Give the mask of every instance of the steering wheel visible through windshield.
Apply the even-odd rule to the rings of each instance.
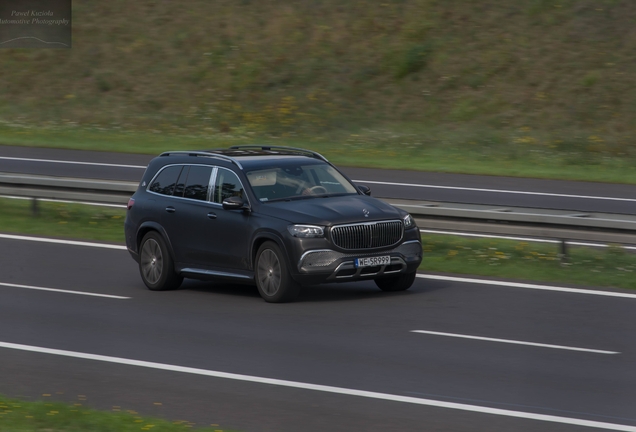
[[[298,199],[315,196],[357,194],[355,187],[333,167],[327,164],[312,164],[308,165],[291,165],[251,171],[246,173],[249,182],[257,198],[262,202],[277,200]]]

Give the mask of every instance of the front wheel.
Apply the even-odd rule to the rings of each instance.
[[[140,253],[139,268],[142,279],[146,286],[151,290],[165,290],[176,289],[181,285],[183,278],[174,271],[173,261],[162,236],[155,231],[151,231],[144,236],[140,246]]]
[[[275,243],[267,241],[258,250],[256,257],[255,268],[255,277],[258,290],[261,296],[266,302],[277,303],[287,302],[293,300],[298,294],[300,290],[300,285],[291,278],[284,255],[279,247]]]
[[[374,280],[376,284],[382,291],[391,292],[402,291],[406,290],[410,288],[414,282],[416,277],[416,271],[411,273],[407,273],[396,276],[384,278],[379,278]]]

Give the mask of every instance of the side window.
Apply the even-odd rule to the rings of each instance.
[[[185,183],[184,198],[187,198],[206,201],[207,199],[212,167],[195,165],[190,167],[186,182]]]
[[[245,196],[242,184],[235,173],[227,169],[219,168],[217,174],[212,202],[221,204],[224,199],[234,196],[244,197]]]
[[[172,195],[180,173],[182,169],[182,166],[171,166],[162,170],[158,176],[154,180],[149,187],[149,191],[165,195]]]
[[[190,168],[189,166],[184,166],[182,170],[178,180],[177,180],[173,196],[183,197],[184,192],[185,188],[185,184]]]

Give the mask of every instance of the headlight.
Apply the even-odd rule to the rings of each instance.
[[[404,224],[406,230],[415,226],[415,222],[413,218],[410,214],[408,214],[403,218],[403,222]]]
[[[292,236],[297,237],[305,238],[318,237],[324,237],[324,228],[320,226],[306,225],[288,225],[288,230]]]

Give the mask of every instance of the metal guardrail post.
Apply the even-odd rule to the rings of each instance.
[[[567,243],[565,239],[560,239],[559,248],[559,257],[562,265],[568,263],[569,261],[568,251],[568,247]]]

